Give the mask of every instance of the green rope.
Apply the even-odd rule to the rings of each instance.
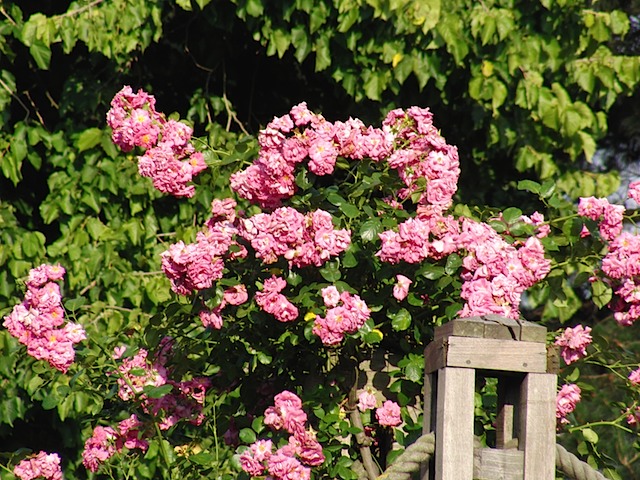
[[[377,480],[409,480],[412,474],[418,471],[422,464],[428,463],[435,451],[435,434],[432,432],[422,436],[405,450],[384,473],[377,477]],[[575,480],[606,480],[606,477],[586,463],[580,460],[557,443],[556,448],[556,467],[566,475]]]

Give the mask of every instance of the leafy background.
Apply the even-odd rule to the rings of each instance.
[[[618,190],[620,177],[610,164],[593,164],[597,146],[612,146],[633,159],[640,129],[637,120],[640,65],[639,1],[398,0],[174,1],[124,0],[5,2],[0,5],[0,316],[21,299],[21,280],[31,267],[45,261],[62,263],[69,271],[64,290],[68,315],[86,326],[90,337],[104,339],[103,344],[87,342],[78,354],[83,368],[65,377],[27,358],[7,332],[0,332],[0,442],[7,453],[23,448],[61,451],[69,478],[86,477],[78,453],[98,418],[119,419],[125,415],[113,392],[103,392],[100,380],[111,368],[100,349],[123,343],[152,347],[163,333],[176,333],[185,352],[184,365],[218,378],[219,399],[208,407],[208,421],[201,432],[185,430],[171,445],[197,445],[208,456],[175,458],[183,479],[209,468],[213,476],[235,478],[230,453],[219,437],[236,421],[243,442],[250,442],[261,426],[247,423],[245,413],[259,412],[265,405],[250,405],[263,378],[274,378],[273,388],[307,381],[305,391],[318,402],[315,414],[326,441],[336,434],[337,411],[322,411],[320,405],[340,388],[341,376],[321,382],[311,372],[336,359],[319,357],[305,341],[305,329],[277,332],[277,341],[269,347],[259,339],[263,335],[248,312],[238,312],[239,323],[214,342],[188,329],[195,324],[187,303],[170,295],[167,281],[159,272],[159,254],[177,239],[189,239],[207,217],[211,198],[229,195],[227,176],[249,162],[257,150],[255,135],[271,118],[303,100],[330,120],[357,117],[376,125],[388,109],[413,105],[430,106],[446,140],[460,148],[462,175],[456,209],[484,219],[513,204],[526,213],[538,209],[550,218],[568,216],[578,196],[606,196]],[[125,83],[153,92],[163,112],[177,112],[193,124],[197,136],[210,147],[207,160],[216,165],[197,179],[202,186],[191,202],[163,197],[137,176],[135,157],[116,151],[104,122],[110,99]],[[559,265],[548,282],[532,293],[533,305],[526,318],[543,321],[551,329],[578,322],[592,324],[613,357],[618,350],[638,355],[637,327],[622,331],[598,308],[608,302],[588,295],[580,282],[594,267],[593,261],[562,262],[569,254],[583,259],[571,242],[573,223],[560,224],[546,246]],[[638,474],[636,437],[612,427],[595,436],[566,435],[560,439],[626,478]],[[610,416],[609,373],[597,365],[582,373],[603,411],[577,411],[578,424]],[[400,347],[395,374],[404,378],[393,387],[409,401],[419,390],[421,358]],[[140,460],[116,467],[134,478],[152,478],[157,468],[157,447]],[[349,458],[336,463],[330,478],[349,478]],[[232,383],[249,365],[253,375],[240,385]],[[300,358],[308,359],[307,370],[295,370]],[[248,337],[239,333],[243,325],[253,327]],[[422,332],[418,342],[428,341],[428,332]],[[220,359],[203,365],[202,357]]]

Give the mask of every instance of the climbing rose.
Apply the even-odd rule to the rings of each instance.
[[[400,425],[402,421],[400,407],[397,403],[390,400],[384,402],[383,406],[376,410],[376,417],[378,421],[381,425],[386,426],[394,427]]]
[[[21,461],[14,468],[13,473],[22,480],[31,480],[39,478],[43,478],[46,480],[62,480],[62,473],[60,465],[60,458],[57,453],[48,454],[42,450],[36,455]]]
[[[360,392],[358,398],[359,400],[357,405],[360,411],[364,412],[364,411],[375,408],[377,404],[377,400],[374,394],[367,390]]]
[[[408,294],[409,287],[413,281],[403,275],[399,274],[396,276],[397,282],[393,289],[393,296],[399,301],[404,300]]]
[[[634,385],[640,385],[640,368],[638,368],[630,373],[628,377],[630,382]]]
[[[65,323],[60,286],[54,282],[60,280],[64,277],[65,269],[59,265],[48,265],[44,264],[31,270],[26,282],[27,290],[23,302],[15,306],[9,315],[4,317],[3,326],[7,328],[10,334],[27,347],[27,354],[37,359],[45,360],[54,368],[66,373],[75,358],[74,344],[86,339],[85,331],[81,325],[69,322]]]
[[[636,180],[636,181],[630,183],[628,191],[628,197],[632,199],[637,203],[640,204],[640,180]]]
[[[570,422],[566,418],[567,415],[573,412],[577,404],[581,398],[581,390],[576,384],[567,384],[562,386],[557,395],[556,402],[556,418],[560,424],[566,424]]]
[[[592,329],[589,327],[584,327],[581,325],[577,325],[576,327],[568,328],[556,339],[555,344],[562,347],[561,354],[566,364],[568,365],[582,358],[587,354],[586,350],[587,346],[591,344],[592,340],[590,333]]]

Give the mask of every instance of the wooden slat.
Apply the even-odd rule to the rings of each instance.
[[[541,343],[464,337],[450,337],[445,340],[431,342],[425,350],[425,368],[429,373],[445,366],[493,370],[508,372],[535,372],[544,373],[547,369],[547,354],[545,345]]]
[[[474,467],[473,480],[522,480],[524,469],[524,452],[517,450],[503,450],[488,448],[483,448],[474,450]]]
[[[437,374],[433,373],[434,374],[426,374],[424,380],[424,386],[423,391],[424,395],[423,408],[423,435],[434,431],[436,422],[436,412]],[[433,479],[433,475],[434,469],[432,468],[433,460],[423,464],[421,468],[420,477],[423,480],[429,480]]]
[[[451,336],[459,336],[479,338],[489,338],[526,341],[544,343],[546,342],[546,328],[538,324],[522,320],[517,320],[497,315],[487,315],[483,317],[472,317],[453,320],[437,328],[434,333],[434,341]]]
[[[473,369],[461,368],[445,368],[438,371],[438,389],[435,449],[435,480],[464,480],[471,479],[473,474],[473,436],[475,373]]]
[[[555,480],[555,428],[556,424],[555,413],[555,404],[557,379],[555,374],[539,373],[529,373],[522,382],[520,397],[520,421],[519,448],[525,452],[524,469],[524,480]]]

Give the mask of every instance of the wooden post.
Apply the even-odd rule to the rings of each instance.
[[[435,450],[435,465],[436,479],[441,480],[471,479],[473,474],[473,438],[475,373],[471,368],[442,368],[438,373],[437,389],[438,387]]]
[[[435,329],[434,340],[425,349],[425,406],[423,431],[435,431],[435,453],[429,468],[422,471],[422,480],[555,480],[555,414],[556,376],[548,371],[545,327],[490,314],[490,316],[458,319]],[[496,422],[496,448],[474,448],[473,432],[475,381],[477,372],[498,378],[498,408]]]

